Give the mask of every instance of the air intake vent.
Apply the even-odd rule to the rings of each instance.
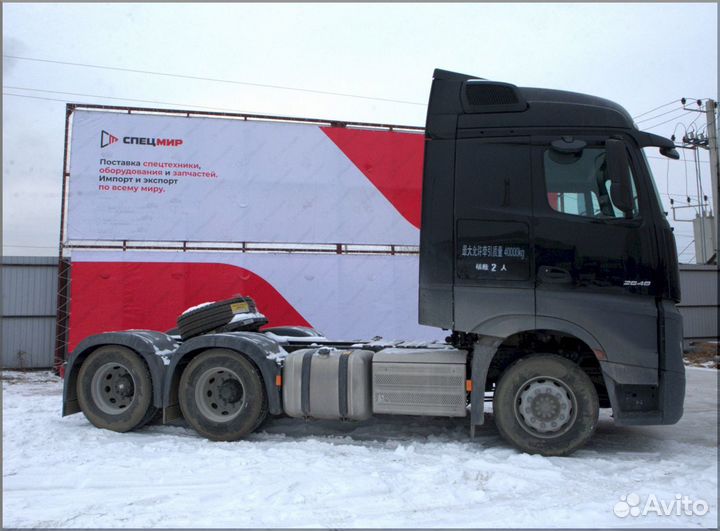
[[[463,96],[463,104],[466,112],[472,113],[495,112],[514,112],[526,110],[527,106],[520,95],[518,89],[513,85],[505,83],[492,82],[476,80],[471,80],[465,84]]]
[[[512,88],[507,86],[486,84],[478,85],[466,85],[466,92],[468,101],[471,105],[476,106],[502,105],[515,104],[519,102],[515,92]]]

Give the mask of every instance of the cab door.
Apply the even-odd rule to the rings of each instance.
[[[501,335],[513,333],[512,327],[522,323],[531,328],[534,323],[534,270],[532,264],[532,194],[531,149],[529,136],[490,138],[463,138],[456,141],[454,212],[455,237],[454,306],[455,330],[492,335]]]
[[[533,137],[534,193],[535,232],[536,315],[539,328],[560,322],[571,323],[585,329],[602,345],[609,361],[646,367],[657,362],[657,313],[655,301],[657,251],[647,195],[638,174],[639,162],[629,157],[633,196],[632,212],[621,212],[612,201],[612,180],[608,168],[607,137],[598,135],[572,138],[556,136]]]

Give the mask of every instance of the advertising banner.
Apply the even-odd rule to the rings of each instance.
[[[388,340],[443,340],[447,332],[418,324],[418,256],[199,252],[105,251],[74,251],[72,261],[71,308],[69,345],[70,351],[85,337],[103,332],[130,329],[149,329],[165,331],[175,327],[176,318],[186,309],[200,304],[229,298],[236,294],[249,295],[255,299],[259,310],[269,318],[269,326],[291,325],[312,326],[334,340],[361,340],[380,336]]]
[[[68,240],[82,241],[95,240],[298,243],[325,243],[418,245],[419,237],[423,134],[330,127],[298,123],[78,110],[72,115],[67,233]]]

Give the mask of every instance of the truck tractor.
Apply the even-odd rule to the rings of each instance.
[[[484,402],[491,397],[494,422],[502,438],[522,451],[550,456],[566,455],[581,447],[594,433],[601,408],[609,408],[617,425],[674,424],[682,416],[685,384],[682,354],[682,319],[675,305],[680,299],[676,245],[642,148],[657,147],[666,158],[680,158],[672,141],[637,129],[627,111],[612,101],[577,93],[517,86],[437,69],[432,83],[425,128],[419,263],[419,323],[448,331],[446,343],[334,341],[304,326],[270,327],[251,298],[239,296],[193,309],[178,317],[178,328],[167,332],[141,330],[110,332],[88,337],[75,348],[65,364],[63,416],[82,411],[94,426],[120,432],[137,429],[157,417],[165,423],[181,417],[201,435],[213,440],[235,441],[258,429],[268,416],[361,421],[377,415],[467,417],[471,435],[485,421]]]

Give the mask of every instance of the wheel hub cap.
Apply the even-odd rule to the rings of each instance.
[[[524,429],[534,435],[544,437],[556,437],[566,432],[573,424],[576,414],[575,397],[571,390],[562,382],[553,378],[535,378],[525,383],[519,390],[517,395],[515,412],[518,420]]]
[[[127,367],[119,363],[106,363],[99,368],[92,377],[91,384],[91,392],[92,398],[95,404],[99,409],[108,414],[115,415],[120,414],[128,408],[133,402],[135,395],[135,384],[132,376]]]
[[[213,368],[205,371],[199,376],[195,389],[195,401],[198,408],[205,417],[216,422],[227,422],[235,418],[245,406],[245,396],[244,389],[239,377],[232,371],[227,369]]]
[[[129,397],[133,395],[134,391],[134,387],[131,379],[128,375],[125,375],[118,377],[114,387],[114,394],[121,398]]]
[[[229,403],[234,403],[238,401],[241,397],[242,393],[242,389],[238,382],[231,380],[227,380],[222,383],[219,389],[219,395],[222,402]]]

